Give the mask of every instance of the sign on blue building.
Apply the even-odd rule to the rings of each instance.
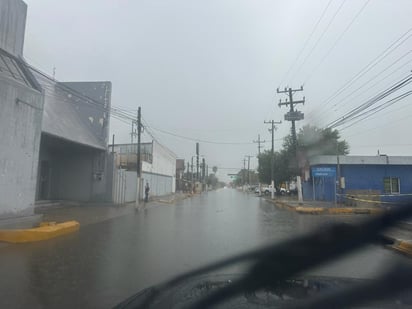
[[[312,176],[315,177],[335,177],[336,175],[336,167],[312,167]]]

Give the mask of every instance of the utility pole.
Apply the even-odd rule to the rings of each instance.
[[[245,166],[246,160],[244,157],[243,162],[242,178],[243,190],[244,192],[245,186]]]
[[[289,101],[282,102],[280,99],[278,106],[280,107],[283,105],[289,106],[289,111],[284,116],[284,120],[292,122],[291,130],[292,140],[292,150],[295,156],[296,163],[295,167],[298,174],[299,165],[299,161],[297,151],[297,140],[295,122],[304,119],[304,114],[301,112],[294,109],[294,106],[298,104],[305,104],[305,97],[301,100],[293,101],[293,94],[298,91],[303,91],[303,86],[301,86],[300,89],[285,88],[282,92],[277,89],[277,93],[284,93],[289,95]],[[298,199],[301,203],[302,199],[301,179],[299,175],[295,178],[297,179],[298,193]]]
[[[196,146],[196,159],[197,157],[196,162],[196,180],[199,181],[199,144],[197,141]]]
[[[293,151],[296,157],[297,146],[297,142],[295,122],[304,119],[304,114],[301,112],[294,109],[294,106],[298,104],[304,104],[305,102],[305,98],[304,96],[302,100],[294,101],[293,100],[293,95],[294,93],[299,91],[303,91],[303,87],[302,85],[300,89],[285,88],[285,89],[281,91],[278,88],[276,93],[281,94],[283,93],[288,95],[289,97],[289,101],[286,99],[283,103],[280,99],[278,106],[280,107],[283,105],[289,106],[289,112],[288,112],[284,115],[284,119],[287,121],[291,121],[292,123],[291,129],[292,143]]]
[[[192,155],[191,162],[191,175],[192,187],[193,185],[193,174],[194,166],[193,161],[193,157]]]
[[[247,172],[248,178],[247,177],[248,181],[248,185],[250,185],[250,158],[254,156],[252,156],[248,155],[244,156],[248,158],[248,168]]]
[[[112,154],[114,154],[114,148],[115,138],[115,134],[113,134],[112,137]]]
[[[141,135],[142,131],[141,116],[141,108],[140,106],[138,107],[137,124],[136,122],[137,128],[137,164],[136,168],[137,172],[137,178],[136,199],[136,206],[137,208],[139,204],[140,194],[141,189],[140,191],[141,186],[140,182],[141,178]]]
[[[272,142],[271,147],[271,197],[273,200],[274,196],[274,131],[278,128],[274,125],[277,124],[281,124],[282,122],[280,121],[276,122],[273,120],[269,120],[271,121],[264,121],[265,124],[271,124],[271,128],[268,130],[272,133],[271,138]]]
[[[135,135],[134,128],[134,123],[136,122],[132,121],[132,130],[130,136],[131,134],[131,145],[133,145],[133,136]]]
[[[266,142],[264,139],[263,142],[260,138],[260,134],[258,134],[258,138],[256,142],[254,139],[253,143],[257,143],[258,145],[258,155],[260,156],[261,151],[259,150],[264,147],[260,145]]]
[[[190,170],[189,167],[189,162],[187,162],[187,169],[186,176],[186,180],[189,181],[189,174]]]
[[[205,179],[206,181],[205,174],[205,169],[206,167],[205,158],[202,158],[202,189],[205,189],[203,188],[205,185]]]
[[[253,143],[257,143],[258,145],[258,166],[260,166],[260,153],[261,153],[260,149],[264,147],[260,145],[266,142],[265,140],[261,141],[260,136],[260,134],[258,134],[258,139],[257,141],[253,141]],[[259,178],[259,185],[258,183],[259,187],[259,196],[261,193],[261,189],[260,176]]]

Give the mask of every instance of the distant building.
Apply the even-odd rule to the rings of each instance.
[[[336,196],[338,201],[353,205],[373,205],[383,203],[400,203],[412,201],[412,156],[391,156],[381,155],[379,156],[317,156],[310,159],[304,171],[303,196],[305,200],[313,200],[334,201]]]
[[[25,218],[29,221],[35,220],[34,211],[34,205],[36,188],[37,170],[41,132],[43,109],[44,102],[41,88],[32,74],[22,57],[27,6],[22,0],[1,0],[0,5],[0,138],[1,143],[0,158],[0,219],[11,218]]]
[[[176,192],[176,155],[164,146],[155,141],[151,142],[145,142],[141,143],[141,177],[142,179],[140,191],[140,197],[143,197],[143,188],[146,183],[149,183],[150,191],[150,196],[160,196]],[[113,201],[117,203],[131,202],[136,200],[137,175],[136,171],[137,163],[137,143],[132,144],[117,144],[108,146],[110,152],[114,152],[114,162],[116,171],[114,176],[113,187]]]
[[[129,144],[117,144],[109,146],[109,151],[116,153],[116,166],[123,169],[130,170],[136,170],[137,162],[137,143]],[[141,144],[140,148],[141,154],[140,153],[141,160],[149,163],[153,163],[153,142],[146,142]]]

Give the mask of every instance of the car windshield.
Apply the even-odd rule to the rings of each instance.
[[[354,227],[412,202],[412,144],[408,139],[412,92],[412,2],[407,0],[229,1],[154,0],[150,1],[64,1],[0,0],[0,235],[0,308],[112,308],[136,293],[197,268],[272,244],[281,244],[315,231],[326,231],[336,223]],[[292,273],[305,287],[328,286],[334,280],[375,280],[394,263],[409,265],[412,254],[412,220],[405,218],[381,232],[378,241],[366,240],[362,248],[334,261]],[[201,274],[225,277],[224,282],[234,282],[250,270],[250,260]],[[326,278],[325,284],[307,284],[309,278]],[[291,291],[275,297],[284,301],[295,297]],[[186,298],[185,293],[188,289],[176,289],[177,298]],[[205,289],[200,276],[192,282]],[[297,263],[304,263],[306,248]]]

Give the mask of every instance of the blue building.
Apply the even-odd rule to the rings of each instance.
[[[412,202],[412,156],[394,156],[380,155],[378,156],[317,156],[310,159],[304,171],[305,177],[302,185],[303,195],[303,199],[308,200],[335,201],[351,205],[373,205]]]

